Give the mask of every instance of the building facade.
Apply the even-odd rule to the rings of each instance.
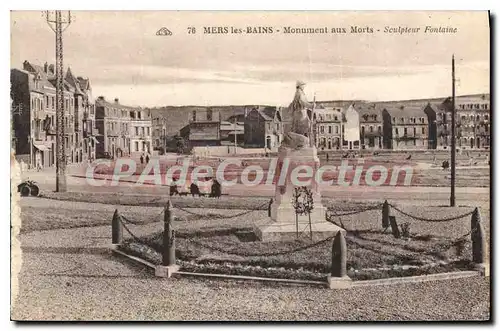
[[[140,155],[152,154],[152,129],[151,112],[148,110],[142,109],[137,109],[130,111],[130,149],[130,155],[133,157],[140,157]]]
[[[55,72],[54,65],[45,64],[41,66],[25,61],[22,69],[11,69],[12,122],[14,135],[16,155],[31,167],[47,167],[54,166],[56,162],[56,103]],[[80,163],[96,157],[94,147],[85,149],[83,136],[85,128],[89,138],[95,145],[95,139],[90,138],[98,134],[92,121],[87,121],[92,117],[90,113],[94,106],[92,100],[90,82],[82,77],[74,77],[69,68],[64,79],[63,101],[64,111],[63,123],[64,127],[64,138],[66,159],[67,163]]]
[[[315,138],[314,140],[318,150],[325,151],[337,150],[341,148],[341,131],[343,114],[341,108],[321,108],[315,110],[313,116],[314,124],[313,133]]]
[[[283,140],[283,126],[281,112],[279,107],[255,107],[247,113],[244,124],[244,142],[246,147],[255,148],[265,148],[271,151],[277,151]]]
[[[360,143],[361,149],[376,150],[385,148],[385,144],[383,130],[383,118],[382,109],[374,104],[364,104],[366,105],[361,105],[355,108],[359,114],[360,128]]]
[[[342,123],[342,149],[347,150],[356,150],[360,149],[360,123],[359,114],[353,103],[343,111],[344,116]]]
[[[166,146],[165,147],[168,136],[167,135],[167,130],[168,124],[166,119],[162,117],[155,117],[151,119],[152,123],[152,138],[153,150],[161,150],[161,149],[165,150]]]
[[[190,112],[189,117],[189,123],[180,130],[181,137],[188,143],[190,147],[205,146],[219,146],[221,138],[220,133],[220,123],[221,125],[220,113],[211,109],[197,109]]]
[[[427,115],[422,107],[414,106],[402,106],[394,105],[386,107],[383,111],[383,130],[385,139],[387,139],[387,148],[394,150],[405,150],[428,149],[428,119]]]
[[[480,95],[461,96],[455,98],[456,147],[460,149],[490,149],[491,120],[490,117],[491,112],[490,103],[490,96],[486,94]],[[436,113],[437,135],[437,149],[448,149],[451,145],[451,117],[452,103],[451,98],[447,98],[439,108]]]
[[[131,107],[120,104],[119,99],[115,97],[114,102],[107,102],[104,97],[100,96],[96,101],[96,118],[97,126],[103,134],[100,138],[97,151],[98,157],[115,158],[128,156],[131,157],[138,157],[152,152],[152,127],[150,111],[142,109],[138,107]]]

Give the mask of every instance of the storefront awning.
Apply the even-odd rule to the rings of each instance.
[[[42,151],[47,151],[51,149],[50,147],[44,144],[40,143],[33,143],[33,146],[39,150]]]

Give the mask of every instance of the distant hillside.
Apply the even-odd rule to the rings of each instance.
[[[231,105],[229,106],[212,106],[208,107],[202,106],[170,106],[150,108],[152,114],[152,118],[160,117],[166,119],[168,124],[167,131],[167,135],[173,135],[178,134],[180,129],[188,124],[193,110],[204,110],[211,109],[220,113],[221,120],[225,121],[229,120],[234,116],[240,118],[245,112],[245,108],[249,109],[249,111],[256,106],[266,107],[266,105]]]
[[[268,107],[268,105],[240,105],[218,106],[209,106],[211,107],[190,105],[188,106],[170,106],[150,108],[152,114],[152,118],[159,117],[165,118],[168,124],[167,135],[173,135],[178,134],[180,129],[189,123],[189,119],[193,110],[204,110],[211,109],[220,113],[221,119],[225,121],[229,120],[234,116],[240,119],[245,112],[245,108],[250,110],[255,107]],[[383,101],[351,100],[335,100],[317,101],[316,104],[325,107],[337,107],[344,108],[353,104],[374,104],[384,106],[396,106],[403,105],[408,107],[415,106],[424,106],[428,103],[435,104],[441,104],[447,97],[439,98],[427,98],[407,100]],[[282,116],[286,122],[290,122],[290,115],[287,107],[282,107]],[[464,98],[485,96],[489,99],[491,94],[476,94],[472,95],[467,95],[457,96],[457,99]]]

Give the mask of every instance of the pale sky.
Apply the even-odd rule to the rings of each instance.
[[[64,33],[65,67],[71,66],[73,74],[90,77],[94,96],[102,95],[111,100],[118,97],[123,104],[146,106],[185,105],[265,104],[288,105],[293,97],[296,79],[307,82],[306,93],[311,100],[315,93],[318,100],[350,99],[391,100],[447,96],[451,94],[451,54],[456,56],[457,94],[489,93],[489,29],[487,12],[231,12],[167,12],[135,11],[131,12],[73,11],[73,22]],[[24,59],[39,64],[55,62],[55,37],[41,12],[18,12],[12,12],[11,66],[21,68]],[[227,34],[211,35],[203,34],[203,26],[231,26],[244,29],[248,26],[270,26],[281,31],[273,34]],[[345,27],[348,34],[283,34],[283,28],[288,27]],[[421,27],[420,33],[403,35],[383,33],[385,26]],[[458,31],[454,34],[427,34],[422,31],[428,26],[456,27]],[[349,34],[351,25],[373,27],[374,34]],[[156,31],[165,26],[172,32],[173,36],[157,36]],[[187,34],[187,27],[196,27],[196,35]]]

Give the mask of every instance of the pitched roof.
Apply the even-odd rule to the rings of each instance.
[[[86,78],[79,76],[78,75],[77,79],[81,89],[84,90],[89,90],[90,88],[90,82],[89,78]]]
[[[73,74],[70,67],[68,67],[65,77],[65,81],[71,86],[74,88],[75,92],[75,93],[82,94],[84,93],[81,90],[79,82]]]
[[[113,108],[119,108],[123,109],[136,110],[140,109],[140,107],[135,107],[123,105],[119,103],[113,102],[109,102],[103,99],[101,99],[97,98],[95,101],[96,108],[97,106],[101,106]]]
[[[380,120],[381,120],[383,107],[379,106],[381,105],[364,103],[365,104],[359,104],[354,106],[354,107],[361,117],[364,115],[376,115],[380,116]]]
[[[55,77],[52,75],[49,76],[44,70],[45,69],[41,66],[33,64],[26,60],[23,64],[25,70],[34,75],[38,78],[40,83],[41,83],[42,89],[45,88],[55,88],[55,84],[51,83],[51,79]]]
[[[389,114],[394,117],[426,117],[426,113],[424,111],[425,105],[424,107],[414,106],[400,106],[398,107],[394,106],[391,106],[383,108],[386,109]]]
[[[261,115],[267,120],[273,120],[275,116],[277,109],[276,107],[266,107],[262,109],[259,108],[258,110]]]

